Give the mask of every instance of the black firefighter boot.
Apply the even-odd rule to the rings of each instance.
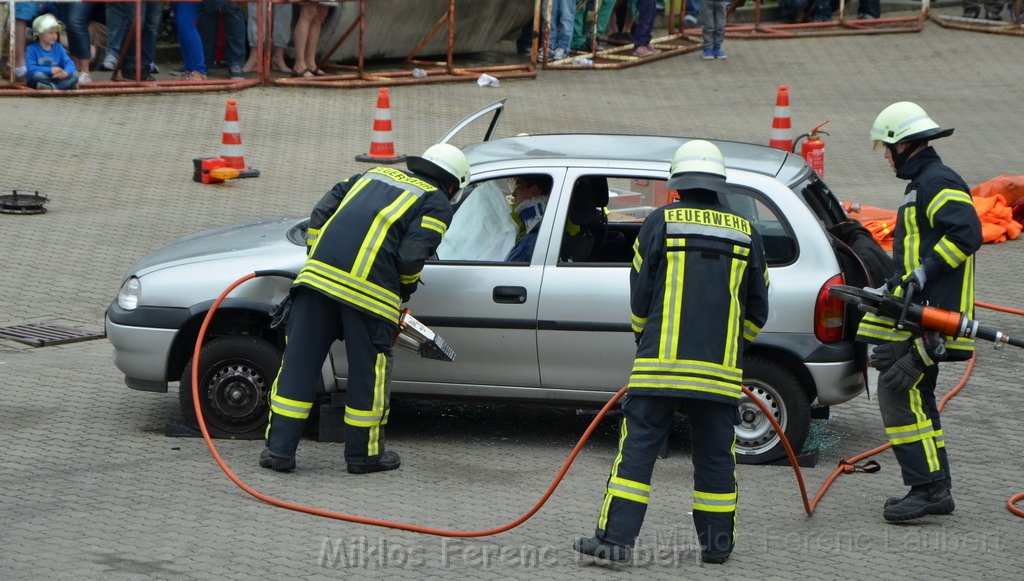
[[[883,513],[884,519],[891,522],[911,520],[930,514],[939,515],[947,515],[952,513],[956,507],[949,488],[942,481],[921,485],[912,486],[910,492],[903,498],[891,503],[887,500]]]

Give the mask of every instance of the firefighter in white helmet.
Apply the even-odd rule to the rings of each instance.
[[[408,171],[387,167],[377,167],[338,183],[315,205],[310,218],[307,239],[308,258],[291,288],[292,305],[287,328],[287,341],[281,368],[270,393],[270,420],[260,466],[280,471],[294,470],[296,449],[313,404],[321,367],[334,340],[344,339],[349,370],[345,410],[345,456],[348,472],[359,474],[397,469],[400,464],[399,454],[385,448],[384,427],[388,420],[393,337],[398,327],[401,302],[407,301],[418,285],[424,262],[433,255],[452,219],[452,206],[471,177],[468,160],[458,148],[445,143],[429,147],[421,156],[407,158]]]
[[[616,561],[629,560],[652,493],[651,477],[657,453],[667,437],[674,411],[682,406],[688,415],[693,449],[694,479],[692,514],[705,563],[722,563],[730,556],[734,543],[737,491],[734,449],[743,371],[743,349],[757,336],[768,317],[768,274],[761,239],[748,220],[730,209],[726,195],[738,195],[728,186],[722,154],[713,143],[695,139],[678,148],[673,157],[668,187],[678,192],[680,200],[655,210],[646,218],[634,246],[635,253],[630,274],[632,323],[638,347],[624,402],[619,448],[611,469],[594,537],[577,539],[574,548],[581,553]]]
[[[910,102],[897,102],[885,108],[876,118],[869,134],[875,145],[885,146],[885,157],[898,178],[909,180],[897,212],[893,251],[896,273],[885,288],[899,296],[912,291],[914,301],[974,317],[974,254],[982,242],[981,226],[967,185],[957,173],[944,164],[929,142],[953,134],[953,128],[943,129],[918,105]],[[964,361],[973,355],[973,339],[944,337],[936,333],[915,334],[895,328],[894,320],[866,313],[858,328],[858,339],[875,344],[870,361],[881,373],[878,382],[878,399],[884,427],[901,468],[904,484],[911,487],[906,496],[888,498],[882,512],[886,521],[905,521],[928,515],[952,514],[955,506],[951,491],[951,475],[935,395],[939,360]]]

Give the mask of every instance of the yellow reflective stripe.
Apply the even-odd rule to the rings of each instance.
[[[685,252],[667,252],[666,257],[666,272],[661,321],[662,325],[660,337],[659,357],[663,359],[674,358],[677,352],[681,330],[684,281],[685,269]],[[669,245],[680,247],[685,247],[685,240],[677,239],[668,239]],[[671,244],[677,240],[679,244]]]
[[[640,272],[642,266],[643,260],[640,250],[640,242],[639,237],[634,241],[633,247],[634,255],[632,264],[633,268],[636,272]]]
[[[616,457],[613,462],[609,479],[617,477],[618,468],[622,460],[622,454],[624,443],[627,437],[628,431],[627,421],[624,416],[621,422],[620,435]],[[597,529],[602,530],[606,529],[608,513],[613,496],[606,491],[599,516],[598,525]]]
[[[381,424],[382,416],[380,410],[360,410],[346,406],[345,409],[344,423],[350,425],[358,427],[373,427]]]
[[[418,196],[408,191],[404,191],[393,201],[378,212],[374,217],[353,263],[352,274],[360,278],[366,278],[371,270],[380,249],[384,242],[388,231],[395,222],[418,200]]]
[[[676,380],[670,380],[663,377],[656,377],[632,375],[629,380],[628,388],[649,389],[668,389],[700,392],[740,399],[742,391],[742,386],[696,378],[684,378]]]
[[[312,406],[312,402],[304,402],[283,397],[279,395],[276,392],[271,394],[270,401],[270,406],[273,413],[284,416],[297,419],[304,419],[308,418]]]
[[[738,496],[736,492],[726,493],[712,493],[693,490],[693,510],[699,510],[707,512],[732,512],[736,510]]]
[[[306,241],[307,246],[314,246],[319,237],[320,229],[312,228],[307,228]]]
[[[296,279],[295,284],[303,284],[321,290],[326,293],[377,315],[395,324],[399,323],[398,301],[387,305],[380,304],[361,294],[353,292],[348,288],[337,284],[320,276],[315,273],[303,272]]]
[[[904,208],[903,213],[903,223],[905,227],[905,233],[902,258],[903,266],[903,272],[910,273],[917,267],[917,257],[919,256],[920,234],[916,221],[916,207],[913,203]]]
[[[609,478],[606,490],[608,495],[648,505],[650,493],[650,485],[618,477],[613,476]]]
[[[921,393],[917,386],[924,376],[922,373],[914,383],[909,392],[910,409],[918,420],[918,425],[923,425],[927,424],[930,428],[932,425],[923,407]],[[934,440],[930,433],[926,436],[922,436],[921,441],[924,451],[929,471],[934,472],[941,469]]]
[[[349,202],[368,184],[372,181],[370,178],[364,177],[355,182],[352,187],[345,195],[340,202],[338,207],[327,221],[320,227],[320,232],[327,229],[334,219]],[[322,237],[318,236],[316,241],[313,243],[311,253],[314,253]]]
[[[858,338],[867,338],[876,339],[887,342],[897,342],[909,339],[911,335],[910,331],[894,329],[895,320],[889,317],[879,316],[870,313],[866,313],[862,319],[858,327],[857,334]]]
[[[731,262],[729,286],[730,299],[729,312],[729,321],[725,343],[726,347],[723,360],[724,364],[735,367],[738,361],[740,328],[742,307],[739,300],[739,290],[743,280],[747,265],[746,261],[733,258]],[[734,244],[733,252],[738,253],[745,249]]]
[[[447,224],[440,220],[431,216],[423,216],[421,220],[421,227],[435,231],[442,236],[444,235],[447,229]]]
[[[956,268],[967,259],[967,255],[963,252],[944,235],[932,249],[952,268]]]
[[[405,274],[399,276],[400,283],[404,285],[413,284],[419,281],[422,273],[422,271],[413,274],[403,275]]]
[[[641,317],[631,313],[631,327],[634,332],[642,332],[647,323],[648,319],[647,317]]]
[[[926,209],[926,216],[930,224],[934,224],[934,216],[947,202],[957,202],[966,203],[973,206],[973,201],[970,195],[964,191],[946,188],[940,191],[932,200]]]
[[[728,380],[738,382],[742,380],[742,368],[697,360],[636,358],[633,367],[633,372],[658,372],[680,374],[691,374],[696,373],[715,376]]]
[[[392,306],[397,310],[399,303],[399,296],[394,292],[370,281],[315,259],[309,259],[299,274],[300,278],[307,274],[315,276],[327,284],[343,286],[379,302],[384,306]]]
[[[745,320],[744,323],[744,334],[743,332],[744,339],[750,342],[754,341],[757,336],[759,335],[762,329],[761,327],[756,325],[749,320]]]

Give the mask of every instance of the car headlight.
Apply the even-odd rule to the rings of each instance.
[[[141,283],[137,277],[133,276],[127,279],[120,288],[117,299],[118,305],[122,308],[129,311],[133,310],[138,306],[141,294]]]

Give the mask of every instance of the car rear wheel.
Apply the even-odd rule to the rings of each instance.
[[[281,351],[274,345],[257,337],[239,335],[218,338],[205,345],[200,353],[199,388],[200,405],[207,428],[212,437],[247,439],[262,439],[268,416],[268,396],[281,362]],[[179,388],[179,403],[186,422],[196,422],[192,393],[192,373],[194,361],[190,361],[184,369]]]
[[[781,365],[762,357],[749,356],[744,359],[744,384],[770,411],[785,433],[796,454],[800,452],[807,437],[810,426],[810,408],[809,399],[795,374]],[[760,464],[774,461],[787,455],[781,439],[762,410],[745,393],[741,398],[739,409],[740,424],[736,426],[736,456],[739,464]]]

